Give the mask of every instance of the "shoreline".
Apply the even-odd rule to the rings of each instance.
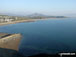
[[[46,18],[48,19],[44,18],[46,19],[31,19],[21,20],[9,22],[0,23],[0,26],[6,25],[19,23],[28,22],[34,22],[39,20],[43,20],[54,19],[61,19],[59,18]],[[62,19],[64,19],[63,17]]]
[[[21,23],[26,22],[34,22],[36,20],[32,20],[28,19],[30,20],[22,20],[16,21],[8,22],[0,23],[0,26],[11,24]]]

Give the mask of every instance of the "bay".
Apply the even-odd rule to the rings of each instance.
[[[76,18],[61,18],[57,19],[52,19],[40,20],[33,22],[29,22],[21,23],[13,24],[2,26],[0,26],[0,32],[9,33],[21,33],[23,37],[22,38],[19,48],[19,52],[24,55],[27,56],[33,55],[41,53],[54,54],[61,52],[76,52]]]

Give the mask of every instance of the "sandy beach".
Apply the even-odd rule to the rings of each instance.
[[[33,22],[37,20],[31,19],[33,20],[29,19],[27,20],[22,20],[9,22],[0,23],[0,26],[11,24],[13,24],[25,22]]]
[[[0,23],[0,26],[11,24],[21,23],[26,22],[34,22],[39,20],[43,20],[54,19],[58,19],[56,18],[46,18],[48,19],[45,18],[43,19],[30,19],[26,20],[28,19],[24,20],[21,20],[9,22]]]

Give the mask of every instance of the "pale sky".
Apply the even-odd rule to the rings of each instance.
[[[74,16],[75,18],[76,14],[76,0],[0,0],[0,14],[5,13],[10,14],[23,15],[34,13],[38,13],[50,15],[61,15],[70,16]]]

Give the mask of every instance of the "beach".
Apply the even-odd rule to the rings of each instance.
[[[11,24],[21,23],[26,22],[34,22],[38,20],[42,20],[53,19],[60,19],[58,18],[46,18],[42,19],[32,19],[20,20],[15,21],[7,22],[0,23],[0,26]],[[63,18],[62,17],[62,19],[63,19]]]
[[[13,24],[25,22],[34,22],[36,20],[32,19],[33,20],[29,19],[27,20],[21,20],[9,22],[6,22],[0,23],[0,26],[11,24]]]

